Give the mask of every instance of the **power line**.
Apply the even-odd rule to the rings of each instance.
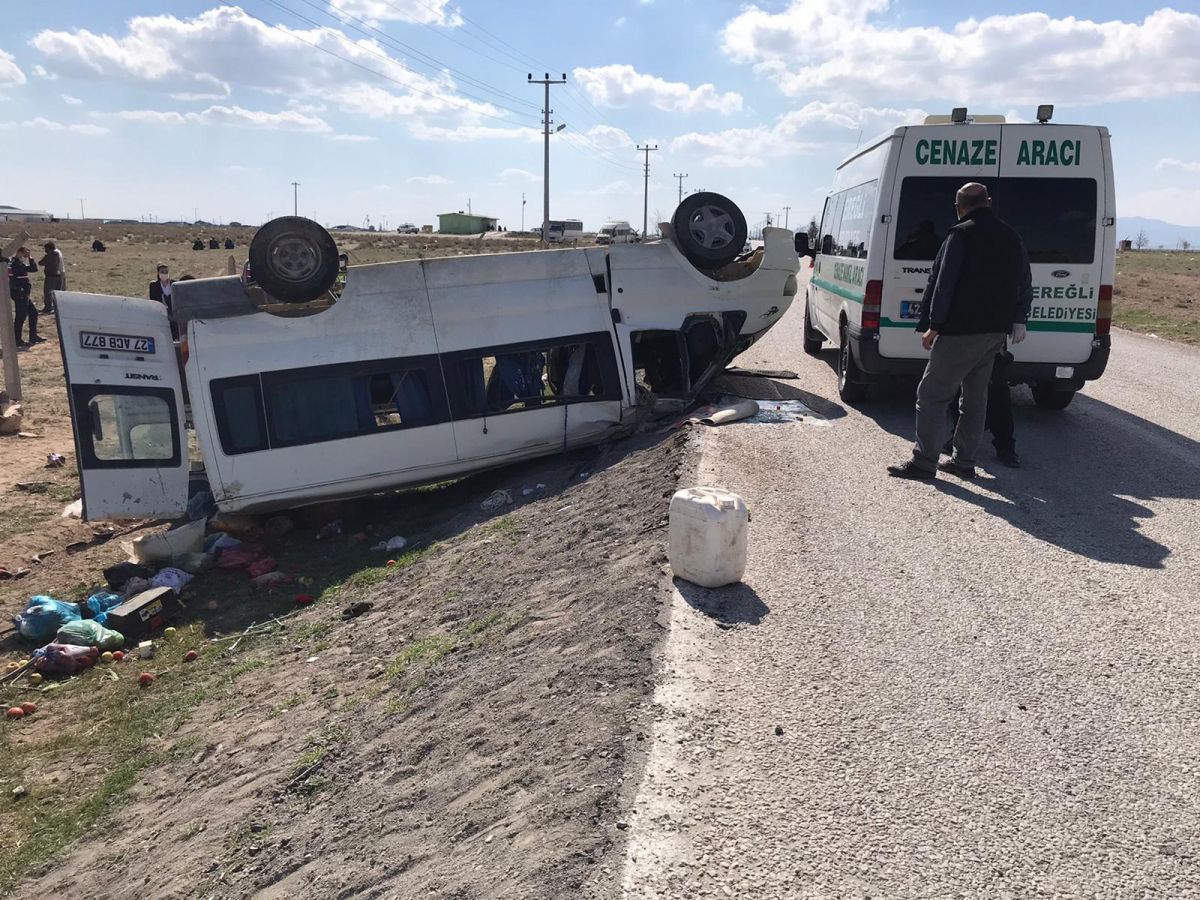
[[[408,91],[430,97],[440,102],[466,110],[472,113],[512,125],[510,120],[476,109],[464,103],[457,103],[443,95],[436,94],[419,88],[348,58],[321,45],[308,40],[281,25],[268,22],[247,12],[251,17],[292,37],[297,40],[340,60],[398,85]],[[423,77],[400,62],[385,54],[378,53],[352,41],[339,31],[328,28],[275,0],[262,0],[284,11],[362,52],[367,53],[411,73],[417,77]],[[494,108],[502,109],[515,115],[532,117],[532,115],[456,89],[458,94]]]

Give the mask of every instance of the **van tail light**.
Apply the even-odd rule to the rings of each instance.
[[[881,305],[882,297],[882,280],[869,280],[866,285],[863,303],[862,328],[877,330],[880,326]]]
[[[1100,285],[1097,315],[1096,336],[1105,336],[1110,334],[1113,308],[1113,285]]]

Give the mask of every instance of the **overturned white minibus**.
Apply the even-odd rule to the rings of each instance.
[[[65,292],[58,294],[58,325],[68,382],[85,518],[177,517],[186,510],[191,469],[185,419],[185,388],[204,477],[221,510],[266,511],[426,482],[598,442],[630,423],[647,393],[686,400],[784,315],[796,290],[797,259],[790,231],[768,228],[764,251],[731,264],[745,242],[745,218],[726,198],[711,194],[690,196],[672,220],[672,239],[646,244],[417,260],[352,267],[336,303],[326,293],[337,272],[337,246],[317,224],[293,217],[264,225],[251,248],[251,272],[263,290],[248,287],[236,276],[175,283],[172,314],[183,338],[177,349],[167,308],[150,300]],[[307,300],[324,293],[327,301],[298,308],[272,303],[272,299]]]

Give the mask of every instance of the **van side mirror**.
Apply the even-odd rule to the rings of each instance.
[[[821,255],[833,255],[833,240],[832,235],[827,234],[823,236],[821,246]]]
[[[809,237],[807,232],[797,232],[794,237],[794,245],[797,256],[806,256],[810,254],[809,241]]]

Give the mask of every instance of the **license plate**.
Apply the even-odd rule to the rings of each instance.
[[[900,317],[903,319],[910,319],[915,320],[920,318],[921,301],[901,301]]]
[[[146,336],[133,336],[85,331],[80,334],[81,348],[93,350],[151,354],[155,353],[155,338]]]

